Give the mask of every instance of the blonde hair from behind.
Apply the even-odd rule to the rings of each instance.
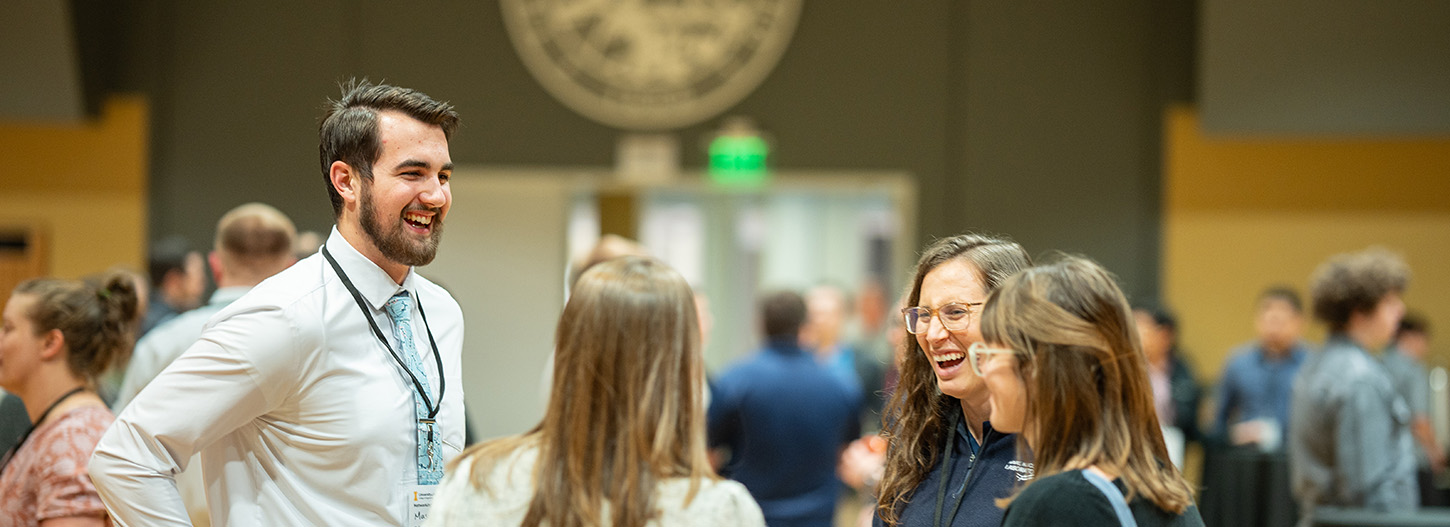
[[[1095,466],[1118,475],[1126,486],[1129,501],[1140,494],[1166,512],[1181,513],[1192,503],[1192,488],[1171,463],[1159,426],[1144,357],[1127,300],[1111,274],[1095,262],[1081,257],[1067,257],[1053,264],[1031,268],[1011,278],[987,299],[981,328],[985,341],[1015,350],[1027,395],[1025,436],[1032,447],[1037,479],[1063,472]]]
[[[472,459],[472,486],[488,493],[487,478],[497,465],[518,449],[537,445],[539,453],[534,472],[534,495],[522,525],[562,527],[609,524],[618,527],[640,527],[655,514],[655,489],[660,479],[685,477],[691,481],[687,501],[693,498],[702,481],[715,478],[706,455],[704,404],[704,368],[695,306],[691,289],[681,275],[653,257],[627,256],[599,263],[582,274],[561,315],[556,334],[556,352],[552,391],[543,421],[529,433],[472,446],[455,463]],[[608,502],[611,519],[605,522],[603,504]]]
[[[214,245],[215,250],[227,273],[240,283],[255,284],[285,269],[295,261],[294,246],[297,236],[296,227],[289,217],[276,208],[266,204],[253,202],[238,206],[225,213],[218,222]]]

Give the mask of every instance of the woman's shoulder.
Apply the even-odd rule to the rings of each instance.
[[[1067,471],[1036,479],[1026,486],[1013,500],[1004,513],[1003,525],[1037,526],[1114,524],[1118,518],[1100,491],[1089,482],[1077,471]]]
[[[104,433],[114,421],[114,416],[108,408],[98,403],[75,407],[36,430],[33,440],[60,448],[73,448],[77,450],[85,450],[88,457]]]
[[[672,478],[661,482],[656,503],[661,513],[658,525],[683,525],[703,527],[765,526],[764,517],[758,505],[745,487],[736,481],[704,479],[700,480],[694,495],[690,496],[690,480],[686,478]]]

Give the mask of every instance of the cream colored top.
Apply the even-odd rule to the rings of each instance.
[[[534,493],[533,470],[538,458],[537,446],[527,446],[520,449],[501,462],[487,478],[488,491],[473,487],[469,476],[473,459],[465,460],[447,474],[439,488],[425,527],[484,526],[516,526],[521,524]],[[684,499],[689,490],[689,481],[685,478],[672,478],[659,483],[656,498],[659,515],[646,524],[651,527],[765,527],[762,511],[742,484],[730,480],[702,481],[694,498],[686,506]],[[609,521],[606,503],[605,524]]]

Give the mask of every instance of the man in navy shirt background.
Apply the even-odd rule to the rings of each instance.
[[[862,404],[861,390],[834,374],[800,346],[799,333],[807,311],[800,294],[780,291],[766,296],[760,306],[766,342],[762,350],[728,369],[715,380],[708,416],[710,446],[729,450],[730,458],[720,473],[744,484],[759,504],[770,527],[831,526],[837,499],[843,488],[835,473],[841,450],[859,435],[858,413]]]

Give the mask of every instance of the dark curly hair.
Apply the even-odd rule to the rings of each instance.
[[[1370,248],[1362,251],[1337,255],[1320,265],[1311,277],[1310,292],[1314,317],[1328,324],[1331,332],[1336,333],[1344,331],[1353,313],[1371,312],[1386,295],[1404,292],[1410,278],[1410,269],[1399,255],[1382,248]]]

